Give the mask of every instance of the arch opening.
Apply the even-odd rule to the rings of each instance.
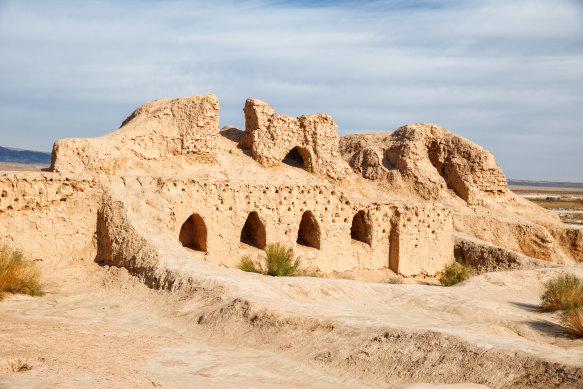
[[[296,146],[289,151],[282,161],[286,165],[307,170],[309,170],[310,164],[310,157],[308,151],[298,146]]]
[[[366,216],[364,210],[361,210],[353,217],[351,229],[351,238],[358,241],[371,245],[371,232],[372,230]]]
[[[265,249],[266,243],[266,232],[264,224],[261,221],[257,212],[254,211],[249,214],[241,232],[240,239],[241,242],[260,249]]]
[[[193,214],[184,222],[180,230],[179,236],[179,240],[183,246],[193,250],[207,252],[207,228],[201,216],[197,214]]]
[[[321,235],[319,226],[317,221],[314,215],[309,210],[303,213],[298,232],[297,243],[301,245],[315,248],[320,250],[320,241]]]

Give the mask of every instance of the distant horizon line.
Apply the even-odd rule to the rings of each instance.
[[[553,183],[579,184],[583,185],[583,181],[576,180],[558,179],[529,178],[507,178],[508,185],[511,185],[511,181],[517,183]],[[50,151],[33,150],[14,147],[2,146],[0,144],[0,148],[2,148],[14,151],[20,151],[40,153],[47,154],[52,154],[52,150]],[[9,163],[5,161],[0,161],[1,162]],[[12,163],[19,163],[17,162],[9,162]],[[28,164],[26,163],[20,163],[23,164]],[[37,162],[33,164],[38,164]]]

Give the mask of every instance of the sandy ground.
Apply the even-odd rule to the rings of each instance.
[[[25,164],[5,162],[0,162],[0,171],[30,171],[39,172],[43,169],[49,168],[49,165],[35,164]]]
[[[419,377],[400,378],[393,386],[380,375],[360,374],[332,363],[328,366],[312,356],[323,355],[322,343],[281,346],[291,339],[268,340],[269,331],[259,331],[266,339],[258,339],[252,330],[245,333],[247,340],[237,341],[239,328],[237,323],[221,322],[224,331],[197,326],[189,297],[149,289],[123,269],[102,267],[94,263],[77,262],[72,264],[41,263],[46,293],[44,297],[10,296],[0,304],[0,388],[133,388],[164,387],[168,388],[293,387],[303,388],[388,387],[412,388],[487,387],[470,381],[449,385],[418,381]],[[299,279],[306,289],[318,288],[329,297],[299,295],[289,296],[304,308],[293,312],[311,316],[341,317],[366,332],[382,323],[397,328],[428,328],[445,334],[454,333],[479,344],[515,351],[522,351],[572,366],[583,366],[583,340],[572,339],[559,328],[557,315],[535,311],[542,280],[558,270],[546,270],[541,272],[490,273],[471,280],[460,287],[448,288],[426,285],[391,285],[373,284],[374,294],[369,290],[359,298],[357,290],[366,283],[345,280]],[[256,280],[268,280],[265,287],[275,283],[288,284],[288,280],[257,276]],[[583,267],[574,270],[583,275]],[[355,340],[363,334],[354,332]],[[333,342],[323,343],[331,348]]]
[[[101,268],[95,264],[78,264],[68,268],[52,269],[52,280],[45,280],[47,294],[43,297],[11,296],[0,304],[0,388],[129,388],[166,387],[170,388],[289,387],[326,388],[368,386],[364,383],[301,364],[284,355],[249,348],[243,349],[209,342],[196,333],[189,319],[179,316],[181,301],[167,292],[151,291],[120,268]]]

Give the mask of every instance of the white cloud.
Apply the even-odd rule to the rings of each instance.
[[[0,144],[48,149],[55,138],[67,136],[95,136],[111,130],[138,105],[151,99],[212,92],[217,94],[221,103],[221,124],[243,125],[242,107],[247,96],[264,99],[280,112],[294,115],[313,112],[330,112],[342,131],[394,129],[407,122],[433,121],[493,150],[509,176],[535,177],[544,172],[583,180],[583,155],[564,153],[558,145],[565,144],[565,150],[581,139],[583,116],[583,14],[581,5],[574,1],[490,1],[448,2],[428,2],[398,1],[360,2],[355,6],[337,2],[310,8],[297,4],[260,1],[228,2],[110,2],[4,2],[0,8],[0,105]],[[533,135],[528,148],[508,147],[508,134]],[[540,153],[549,151],[552,162],[540,162]],[[553,147],[550,151],[545,134],[553,133]],[[517,157],[528,163],[515,163]]]

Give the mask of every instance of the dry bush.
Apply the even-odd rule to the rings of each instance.
[[[445,267],[440,277],[440,282],[442,286],[451,286],[463,281],[471,277],[474,273],[473,268],[469,265],[459,263],[455,261]]]
[[[300,262],[299,258],[294,259],[293,249],[286,246],[280,243],[273,243],[267,245],[265,249],[266,256],[265,259],[265,268],[259,263],[254,261],[248,256],[242,257],[240,262],[238,268],[244,271],[258,273],[273,276],[304,276],[316,275],[318,272],[308,269],[300,270]]]
[[[583,307],[583,281],[573,274],[562,274],[550,280],[545,283],[545,290],[541,298],[542,299],[541,308],[546,311],[567,310]]]
[[[238,268],[246,272],[251,272],[263,274],[264,272],[262,267],[260,263],[257,263],[249,256],[246,255],[241,258],[240,264],[239,262]]]
[[[388,276],[381,281],[382,283],[391,284],[403,284],[403,277],[398,275],[392,275]]]
[[[40,296],[42,293],[39,282],[39,275],[32,262],[28,262],[24,261],[22,252],[10,249],[8,246],[0,246],[0,300],[4,297],[5,293],[14,293],[27,294],[33,296]]]
[[[272,276],[296,276],[298,272],[300,264],[299,258],[294,260],[294,256],[293,249],[279,243],[268,244],[265,249],[266,255],[266,269],[265,274]]]
[[[564,312],[561,318],[561,322],[564,328],[569,332],[574,335],[578,337],[583,337],[583,308],[574,308]]]

